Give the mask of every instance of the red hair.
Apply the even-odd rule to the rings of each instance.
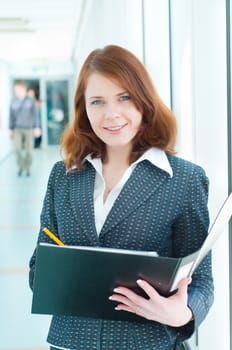
[[[86,59],[80,72],[74,99],[74,119],[64,133],[61,148],[67,168],[77,165],[78,169],[83,168],[83,163],[85,156],[91,153],[94,157],[100,157],[104,160],[106,153],[106,149],[105,145],[95,134],[92,129],[87,116],[85,104],[85,92],[89,77],[92,73],[96,72],[116,81],[127,91],[136,107],[142,114],[142,121],[140,129],[133,140],[133,145],[130,157],[130,164],[134,161],[149,148],[153,147],[157,147],[171,154],[175,153],[174,149],[177,131],[176,120],[172,112],[162,101],[158,95],[154,87],[150,77],[146,69],[136,56],[129,51],[121,47],[113,45],[109,45],[101,49],[97,49],[91,52]]]

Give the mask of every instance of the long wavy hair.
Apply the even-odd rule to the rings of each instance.
[[[129,51],[119,46],[109,45],[101,49],[97,49],[91,52],[86,59],[81,69],[74,98],[74,117],[72,121],[65,130],[61,145],[61,152],[67,168],[83,169],[84,165],[84,159],[88,154],[92,154],[92,157],[99,157],[104,161],[106,154],[106,147],[102,140],[99,139],[93,131],[87,116],[85,101],[85,93],[89,77],[92,73],[96,72],[116,81],[129,94],[131,99],[136,107],[142,114],[142,120],[141,127],[132,141],[133,143],[129,161],[131,163],[134,161],[148,149],[152,147],[157,147],[171,154],[176,154],[174,149],[176,141],[177,128],[175,116],[172,112],[163,102],[159,96],[145,67],[135,55]]]

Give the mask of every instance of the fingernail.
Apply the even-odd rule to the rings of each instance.
[[[107,299],[112,300],[112,296],[108,296],[110,297]]]
[[[113,290],[114,292],[118,292],[119,291],[118,288],[114,288]]]
[[[135,282],[139,285],[143,284],[142,283],[142,280],[140,279],[139,279]]]

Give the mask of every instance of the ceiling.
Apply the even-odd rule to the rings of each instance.
[[[83,2],[84,0],[0,0],[0,60],[13,62],[28,61],[36,61],[59,60],[63,61],[70,60],[74,49],[76,35],[81,17]]]

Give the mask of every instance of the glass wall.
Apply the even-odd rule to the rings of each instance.
[[[46,109],[47,141],[48,145],[59,145],[61,140],[62,135],[65,127],[69,119],[69,91],[68,80],[50,80],[45,82],[46,86]]]
[[[232,51],[231,53],[232,45],[232,30],[231,26],[232,20],[231,22],[232,7],[231,0],[226,0],[226,19],[227,41],[227,103],[228,127],[227,125],[228,133],[228,177],[229,175],[228,188],[230,194],[232,191],[232,69]],[[232,276],[231,278],[232,272],[232,237],[231,239],[232,231],[232,219],[229,226],[229,248],[230,254],[229,259],[230,265],[229,263],[230,271],[230,334],[232,335]],[[230,348],[232,348],[232,336],[230,338]]]
[[[210,181],[209,203],[211,222],[228,193],[228,149],[227,126],[227,87],[226,64],[226,10],[225,1],[217,0],[194,0],[190,1],[180,0],[170,0],[172,57],[171,63],[172,69],[172,86],[173,108],[178,120],[179,128],[178,151],[182,156],[199,164],[205,169]],[[223,339],[223,350],[228,350],[230,346],[229,311],[229,263],[228,234],[227,230],[220,238],[213,249],[213,271],[215,283],[215,302],[206,320],[199,329],[199,349],[221,349]],[[220,325],[220,334],[218,334],[218,325]]]

